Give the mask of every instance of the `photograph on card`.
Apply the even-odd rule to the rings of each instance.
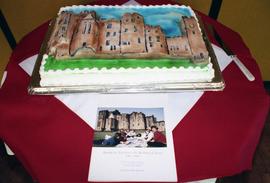
[[[128,148],[144,148],[167,147],[166,136],[165,130],[166,123],[164,119],[164,108],[132,108],[102,107],[98,109],[97,114],[97,118],[94,135],[93,144],[94,147],[105,147]]]

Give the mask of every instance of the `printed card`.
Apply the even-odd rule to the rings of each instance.
[[[162,181],[171,182],[176,182],[177,178],[174,151],[172,135],[172,131],[166,128],[168,122],[164,114],[164,108],[160,107],[148,108],[122,107],[99,107],[97,113],[97,118],[93,140],[93,144],[90,163],[89,181],[154,181],[158,182]]]

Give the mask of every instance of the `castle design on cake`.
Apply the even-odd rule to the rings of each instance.
[[[154,125],[158,127],[159,131],[165,131],[165,122],[163,121],[157,121],[156,117],[154,115],[148,116],[147,116],[142,112],[133,112],[130,114],[125,113],[121,113],[117,110],[113,111],[104,110],[100,111],[99,110],[97,125],[95,130],[98,131],[116,131],[121,129],[126,130],[145,130],[150,128]]]
[[[170,57],[191,58],[193,62],[205,60],[209,57],[209,55],[196,19],[192,16],[183,16],[180,20],[180,28],[183,35],[171,37],[167,37],[161,27],[162,26],[153,26],[145,24],[143,16],[138,13],[124,13],[120,20],[114,19],[99,19],[95,11],[84,11],[77,14],[67,11],[62,11],[56,21],[55,27],[48,43],[48,54],[53,56],[57,59],[86,57],[108,55],[133,57],[137,58],[139,57],[146,58],[156,56]]]
[[[215,72],[196,15],[190,7],[174,5],[164,5],[160,6],[70,6],[61,8],[50,32],[46,51],[42,56],[42,60],[39,73],[41,86],[98,86],[102,90],[106,90],[111,87],[127,87],[131,86],[142,87],[151,87],[155,85],[173,84],[181,82],[211,82],[215,75]]]

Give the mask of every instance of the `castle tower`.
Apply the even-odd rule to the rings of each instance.
[[[99,23],[99,28],[100,32],[99,37],[99,41],[98,52],[101,53],[105,53],[109,54],[111,53],[115,54],[116,53],[120,53],[120,21],[118,20],[111,19],[109,20],[101,20]]]
[[[111,124],[111,131],[114,131],[118,130],[118,122],[115,117],[114,115],[113,118],[108,117],[110,118],[108,119],[112,121],[110,122]]]
[[[129,14],[131,13],[126,13],[122,16],[121,21],[121,34],[120,38],[121,44],[121,52],[124,53],[141,53],[146,52],[145,39],[144,20],[143,16],[140,15],[136,13]]]
[[[153,126],[155,122],[156,124],[156,118],[152,115],[153,116],[148,116],[144,119],[146,119],[146,129],[152,128],[150,127]]]
[[[109,112],[106,110],[102,110],[104,111],[99,111],[97,125],[96,124],[96,129],[94,130],[99,131],[104,131],[105,129],[106,120],[108,117]]]
[[[168,54],[168,49],[166,40],[165,35],[162,30],[160,26],[154,26],[146,25],[145,28],[146,39],[147,51],[149,53],[153,53]]]
[[[111,130],[115,128],[115,121],[116,121],[114,116],[113,113],[110,112],[109,116],[106,120],[105,131],[113,131]]]
[[[69,57],[69,52],[72,35],[79,19],[79,16],[68,12],[63,11],[57,18],[56,20],[54,29],[48,42],[47,51],[49,55],[53,55],[54,56],[58,59],[65,58]]]
[[[185,30],[192,54],[194,61],[199,60],[205,59],[209,57],[209,54],[206,47],[205,43],[203,39],[197,22],[195,18],[193,17],[187,17],[183,16],[182,19],[183,23],[182,24],[182,30]]]
[[[129,115],[124,113],[122,114],[120,114],[116,116],[116,118],[118,122],[118,129],[122,129],[126,130],[130,128],[129,119]]]
[[[164,132],[165,130],[165,121],[158,121],[153,125],[157,126],[159,131]]]
[[[98,29],[98,24],[96,21],[96,15],[95,11],[91,11],[91,12],[86,11],[81,13],[80,14],[80,20],[74,32],[70,48],[70,53],[72,56],[79,57],[88,56],[96,53],[98,44],[98,34],[99,36]]]
[[[191,50],[189,44],[189,42],[186,35],[181,35],[183,36],[167,38],[167,42],[169,53],[172,56],[191,57],[192,56],[191,54]]]
[[[137,130],[146,129],[146,124],[145,117],[144,113],[138,112],[140,113],[134,112],[130,115],[130,129],[133,130]]]

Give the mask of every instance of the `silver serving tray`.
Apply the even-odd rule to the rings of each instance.
[[[194,91],[220,91],[224,89],[225,85],[214,51],[210,42],[207,36],[202,22],[199,16],[196,15],[199,21],[200,26],[202,30],[203,36],[215,71],[215,75],[211,82],[186,82],[164,83],[156,83],[144,85],[136,85],[132,84],[122,85],[92,85],[70,86],[47,86],[49,87],[40,86],[40,76],[39,71],[42,59],[42,55],[46,52],[47,43],[54,27],[55,19],[52,20],[50,24],[46,35],[41,47],[32,75],[30,83],[28,89],[29,94],[38,95],[50,95],[62,93],[80,93],[84,92],[105,93],[144,93],[169,92]]]

